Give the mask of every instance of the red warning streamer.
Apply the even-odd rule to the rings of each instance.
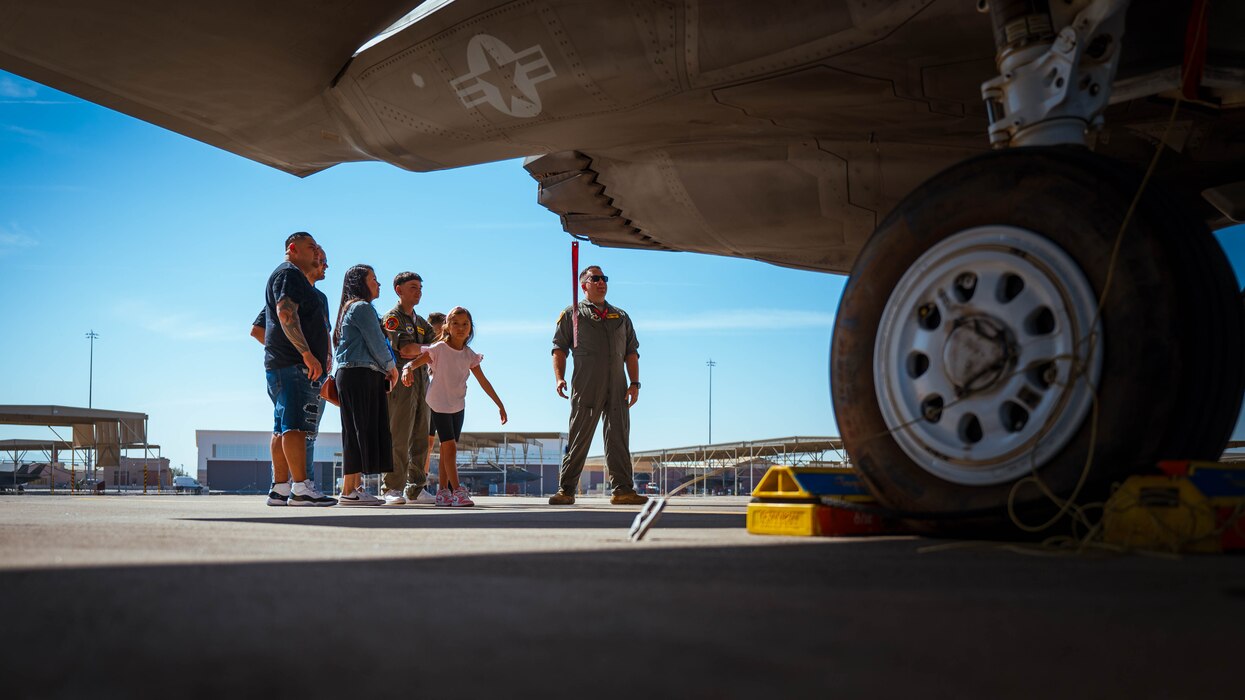
[[[573,241],[571,254],[573,297],[571,310],[572,314],[573,338],[572,348],[577,347],[578,337],[578,314],[577,309],[579,289],[579,283],[578,279],[579,269],[578,263],[579,253],[579,245],[577,241]]]
[[[1184,53],[1182,67],[1182,94],[1185,99],[1194,100],[1199,99],[1199,92],[1206,61],[1208,38],[1208,22],[1207,13],[1209,0],[1194,0],[1191,9],[1186,29]]]

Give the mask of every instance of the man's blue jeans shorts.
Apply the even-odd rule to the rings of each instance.
[[[314,434],[318,431],[318,425],[320,418],[320,399],[319,394],[322,378],[314,382],[308,380],[306,366],[294,365],[266,371],[268,393],[274,404],[274,434],[283,434],[290,431],[297,431]]]

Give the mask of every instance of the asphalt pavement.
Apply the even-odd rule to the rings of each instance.
[[[644,542],[628,542],[627,529],[638,510],[589,497],[566,509],[523,498],[479,498],[477,508],[270,508],[261,496],[49,496],[0,496],[0,664],[6,697],[289,696],[696,698],[791,697],[898,698],[1154,698],[1233,697],[1241,692],[1239,661],[1245,623],[1245,556],[1058,555],[988,543],[957,543],[910,537],[836,539],[757,536],[746,533],[743,498],[676,498]]]

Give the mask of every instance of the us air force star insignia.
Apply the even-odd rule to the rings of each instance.
[[[469,72],[452,80],[451,86],[468,109],[485,102],[510,117],[529,118],[537,116],[542,110],[541,100],[535,86],[540,83],[557,76],[540,45],[534,45],[517,53],[498,38],[480,33],[470,39],[467,49],[467,60]],[[492,81],[486,80],[484,76],[489,76]],[[516,89],[521,95],[514,95]]]
[[[391,331],[397,331],[399,323],[395,317],[390,316],[385,318],[384,325],[385,329]]]

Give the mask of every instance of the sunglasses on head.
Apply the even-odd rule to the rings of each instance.
[[[590,275],[586,277],[586,281],[593,282],[608,282],[608,276],[604,275]]]

